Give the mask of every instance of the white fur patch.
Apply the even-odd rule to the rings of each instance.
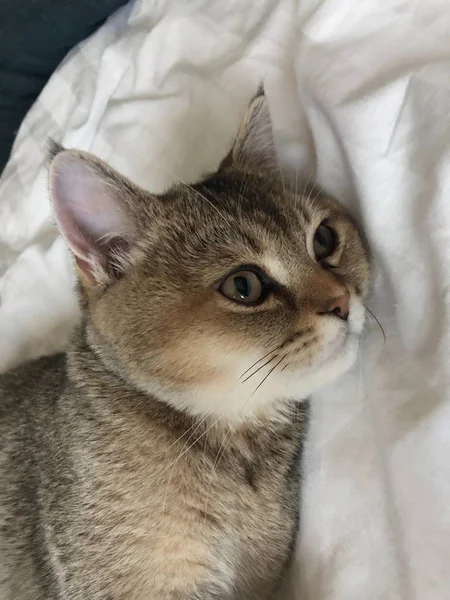
[[[214,387],[210,385],[199,386],[193,389],[179,393],[158,390],[158,394],[178,408],[182,408],[197,416],[204,417],[209,416],[217,421],[224,420],[232,424],[237,424],[260,413],[275,420],[284,419],[285,400],[303,400],[347,371],[353,364],[357,356],[360,335],[364,324],[364,308],[360,299],[352,295],[350,302],[350,313],[348,323],[328,315],[320,321],[318,332],[321,337],[319,346],[311,359],[305,361],[299,352],[296,357],[295,347],[286,353],[279,352],[275,358],[270,355],[263,359],[265,352],[223,354],[221,368],[229,375],[227,379]]]
[[[280,260],[276,257],[272,255],[264,255],[262,259],[262,263],[267,273],[277,282],[286,286],[288,285],[289,281],[289,276],[288,272]]]

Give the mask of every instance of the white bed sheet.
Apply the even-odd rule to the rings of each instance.
[[[260,79],[264,79],[271,107],[280,159],[289,175],[302,183],[314,173],[319,184],[342,200],[363,224],[373,253],[374,281],[370,306],[386,329],[386,343],[377,327],[369,322],[359,362],[351,374],[313,399],[313,419],[306,459],[302,522],[291,592],[295,600],[444,600],[450,597],[450,336],[448,305],[450,266],[450,5],[447,0],[218,0],[169,1],[139,0],[115,14],[96,34],[73,51],[55,73],[21,126],[9,164],[0,181],[0,371],[32,356],[60,348],[77,317],[69,259],[49,213],[44,162],[46,136],[95,152],[134,180],[158,192],[179,177],[190,181],[216,165],[230,142],[240,114]]]

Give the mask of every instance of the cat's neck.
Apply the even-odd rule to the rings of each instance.
[[[294,421],[306,422],[306,409],[293,402],[283,402],[274,410],[262,410],[257,414],[238,421],[211,414],[195,414],[186,409],[180,409],[156,394],[146,392],[131,383],[104,360],[89,343],[85,330],[81,325],[74,333],[67,351],[67,365],[69,382],[107,414],[114,415],[131,415],[133,420],[137,418],[148,419],[159,422],[179,436],[192,432],[194,441],[206,438],[212,447],[226,440],[230,442],[232,438],[236,441],[254,438],[264,444],[265,437],[275,435],[289,428]]]

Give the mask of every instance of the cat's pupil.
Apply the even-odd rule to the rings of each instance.
[[[316,235],[316,240],[321,247],[322,245],[322,248],[326,249],[327,245],[327,240],[323,234],[322,235],[321,231],[318,231]]]
[[[250,282],[248,278],[242,276],[238,276],[234,278],[234,282],[236,290],[242,298],[246,298],[251,295],[252,287]]]

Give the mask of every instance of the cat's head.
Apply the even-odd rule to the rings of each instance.
[[[364,319],[363,299],[367,291],[369,271],[365,253],[357,229],[339,204],[317,193],[307,195],[285,190],[279,178],[275,176],[276,162],[269,115],[264,96],[258,96],[252,103],[232,150],[216,173],[195,186],[181,184],[159,197],[140,189],[90,154],[56,147],[50,170],[51,195],[57,223],[75,258],[83,300],[87,340],[106,364],[135,386],[194,415],[220,417],[234,422],[272,409],[282,399],[303,399],[350,367],[355,358]]]

